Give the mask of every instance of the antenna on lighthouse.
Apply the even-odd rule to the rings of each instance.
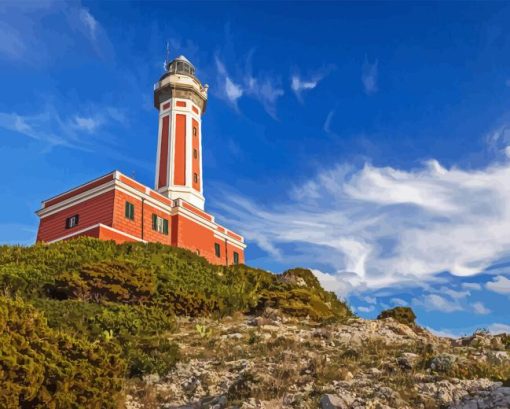
[[[164,64],[164,67],[165,71],[168,71],[169,62],[170,48],[169,41],[167,41],[166,48],[166,56]]]

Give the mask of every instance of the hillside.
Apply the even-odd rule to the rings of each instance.
[[[494,336],[481,332],[461,340],[438,338],[416,325],[412,313],[405,309],[387,312],[380,320],[368,321],[353,316],[348,307],[333,294],[325,291],[309,270],[296,269],[277,275],[245,266],[221,267],[212,265],[188,251],[155,244],[116,244],[85,238],[66,242],[28,247],[0,246],[0,404],[0,408],[218,408],[234,407],[251,408],[436,408],[507,407],[510,400],[509,336]]]

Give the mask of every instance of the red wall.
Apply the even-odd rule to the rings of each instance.
[[[60,196],[56,198],[45,201],[45,207],[51,206],[64,200],[104,184],[113,179],[113,175],[109,174],[96,180],[86,184]]]
[[[52,241],[100,223],[142,240],[142,200],[118,190],[112,190],[88,200],[41,219],[38,233],[37,241]],[[225,256],[225,240],[215,238],[213,231],[193,220],[181,215],[170,216],[167,212],[153,206],[145,200],[143,206],[143,240],[151,242],[159,242],[164,244],[182,247],[198,253],[212,263],[217,264],[225,264],[227,260]],[[136,240],[100,226],[74,236],[82,235],[96,237],[106,240],[113,240],[119,243]],[[169,235],[160,233],[152,229],[152,214],[169,220]],[[244,263],[244,251],[227,242],[228,258],[228,264],[233,265],[233,251],[239,252],[239,263]],[[79,214],[79,225],[70,229],[65,229],[66,218]],[[125,204],[127,200],[135,206],[134,215],[134,220],[126,219],[125,214]],[[221,257],[216,257],[214,243],[219,243],[221,250]],[[193,208],[199,214],[210,217],[207,213],[199,211]],[[186,208],[193,207],[183,202]]]
[[[115,203],[113,221],[112,227],[132,235],[138,238],[142,239],[142,200],[120,191],[115,191]],[[143,209],[143,240],[163,243],[171,245],[171,222],[169,214],[153,206],[144,200]],[[168,235],[152,230],[152,213],[169,221],[169,233]],[[135,206],[134,215],[134,221],[125,217],[125,202],[128,201]]]
[[[169,135],[169,117],[167,114],[162,120],[162,129],[160,150],[159,167],[158,184],[158,188],[163,187],[167,185],[168,163],[168,157]]]
[[[186,185],[186,115],[176,114],[175,142],[174,171],[174,185]]]
[[[110,225],[112,224],[113,214],[114,190],[105,193],[40,219],[39,232],[38,230],[37,241],[51,241],[99,223]],[[72,228],[66,230],[66,219],[79,213],[79,224]]]
[[[199,137],[200,139],[199,130],[199,126],[198,121],[192,118],[192,128],[197,130],[192,132],[192,148],[193,149],[192,154],[192,186],[195,190],[200,191],[200,157],[201,153],[199,147],[200,149]],[[195,183],[194,174],[198,174],[198,178]],[[197,157],[195,159],[194,153],[193,153],[196,149],[197,153]],[[196,134],[193,133],[196,132]]]
[[[97,237],[103,240],[112,240],[119,244],[126,242],[132,242],[136,240],[126,237],[126,236],[106,228],[102,226],[99,227],[98,235],[94,236],[90,235],[90,236],[95,237]]]
[[[188,249],[200,254],[210,262],[214,264],[226,264],[225,249],[225,241],[222,239],[217,239],[214,235],[213,231],[181,215],[172,216],[172,245]],[[233,252],[236,251],[239,253],[239,263],[244,263],[244,251],[228,243],[228,265],[233,264]],[[220,244],[221,255],[219,258],[215,254],[215,243]]]

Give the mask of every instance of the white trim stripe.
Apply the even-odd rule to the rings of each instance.
[[[122,235],[132,239],[138,241],[146,243],[146,241],[124,232],[101,223],[96,224],[88,227],[74,232],[65,236],[60,237],[57,239],[45,242],[49,244],[56,242],[67,239],[86,232],[92,230],[96,228],[106,228],[106,229]]]

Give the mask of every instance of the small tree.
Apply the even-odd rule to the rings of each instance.
[[[416,325],[416,315],[410,307],[405,307],[399,306],[391,309],[385,310],[380,313],[377,318],[378,319],[392,318],[401,323],[407,325],[412,326]]]

